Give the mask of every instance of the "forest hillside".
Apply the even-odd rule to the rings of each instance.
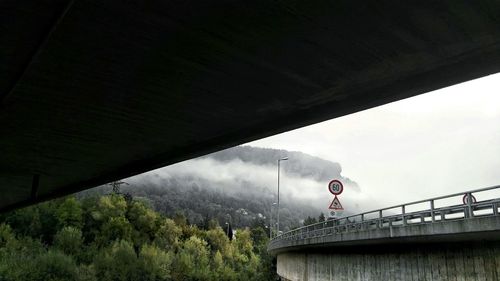
[[[177,212],[183,213],[191,223],[201,226],[211,219],[215,219],[222,225],[227,222],[236,227],[249,227],[254,220],[261,219],[270,224],[270,215],[276,219],[277,213],[276,205],[271,205],[277,202],[277,159],[286,156],[290,159],[281,163],[280,196],[280,229],[287,230],[300,226],[309,217],[317,217],[322,213],[327,215],[330,202],[334,197],[327,190],[327,183],[332,179],[339,179],[344,183],[345,191],[342,197],[342,202],[346,208],[346,214],[356,212],[359,208],[359,197],[360,189],[357,183],[341,174],[341,164],[299,152],[247,146],[238,146],[191,160],[186,161],[123,180],[126,184],[120,186],[121,192],[130,194],[136,198],[141,198],[146,201],[157,211],[170,217]],[[84,192],[78,196],[85,196],[89,194],[108,194],[111,190],[111,186],[104,186]]]
[[[274,271],[272,259],[267,255],[266,246],[268,239],[262,226],[257,223],[251,228],[223,229],[213,219],[203,228],[189,224],[184,216],[179,214],[169,218],[154,211],[145,203],[120,194],[110,194],[105,196],[89,197],[81,200],[71,197],[54,200],[0,215],[0,281],[76,280],[80,281],[177,280],[274,280]]]

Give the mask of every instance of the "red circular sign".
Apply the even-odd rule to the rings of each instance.
[[[465,194],[462,199],[463,203],[464,204],[468,204],[467,199],[467,194]],[[471,203],[477,203],[477,201],[475,197],[471,194],[470,197],[471,195]]]
[[[333,180],[329,182],[328,187],[329,191],[334,195],[340,195],[343,191],[343,187],[342,183],[338,180]]]

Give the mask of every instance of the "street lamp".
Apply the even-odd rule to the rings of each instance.
[[[280,194],[279,190],[280,178],[280,162],[283,161],[290,159],[288,157],[284,157],[277,160],[278,166],[278,174],[277,172],[278,176],[277,175],[278,182],[277,180],[278,185],[277,204],[277,235],[279,235],[279,219],[280,201]]]
[[[272,222],[272,218],[273,206],[277,205],[276,201],[275,203],[274,201],[271,205],[270,211],[270,215],[269,230],[270,234],[269,232],[269,238],[272,239],[272,231],[273,227]]]

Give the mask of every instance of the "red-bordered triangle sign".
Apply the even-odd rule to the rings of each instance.
[[[338,198],[336,197],[338,196],[335,196],[329,207],[329,209],[338,210],[344,210],[344,209],[341,204]]]

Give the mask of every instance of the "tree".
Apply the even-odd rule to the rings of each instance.
[[[77,257],[82,249],[83,243],[83,239],[81,230],[71,226],[66,226],[57,233],[54,238],[54,246],[62,252],[68,255],[72,256]]]
[[[207,230],[212,230],[220,227],[218,221],[214,219],[211,219],[210,221],[209,219],[208,228]]]
[[[157,213],[150,208],[146,207],[144,203],[135,201],[129,204],[129,209],[127,213],[127,217],[134,229],[132,234],[134,245],[138,247],[145,243],[150,243],[154,237],[157,229],[157,225],[158,217]]]
[[[240,253],[241,253],[248,256],[252,253],[253,249],[253,245],[250,231],[247,227],[246,229],[242,229],[236,232],[235,238],[233,242],[236,246]]]
[[[260,257],[259,273],[258,280],[277,280],[276,269],[276,258],[270,255],[267,251],[267,246],[269,239],[262,227],[257,227],[250,230],[254,248],[253,252]]]
[[[216,227],[216,228],[206,231],[206,238],[212,252],[214,253],[218,251],[224,253],[226,252],[226,249],[230,241],[229,240],[224,231],[221,227]]]
[[[200,227],[204,230],[208,230],[209,228],[209,223],[211,220],[207,212],[204,217],[202,226]]]
[[[73,259],[69,256],[61,252],[57,251],[49,250],[49,251],[39,256],[35,259],[34,266],[30,270],[27,277],[27,280],[46,280],[55,281],[78,280],[77,267]]]
[[[96,211],[100,213],[101,216],[97,216],[105,220],[108,218],[115,217],[125,217],[127,209],[127,204],[123,196],[116,194],[110,194],[112,195],[104,196],[100,197]]]
[[[40,216],[39,209],[36,205],[31,207],[16,210],[8,214],[5,219],[5,222],[12,227],[16,234],[24,236],[39,237],[43,236],[42,230],[42,226],[40,220]]]
[[[321,213],[318,219],[318,222],[324,222],[325,220],[325,215],[322,213]]]
[[[184,244],[178,253],[173,266],[174,270],[173,274],[174,280],[185,280],[186,278],[189,280],[209,280],[211,275],[209,260],[209,252],[207,246],[207,242],[195,236],[191,236]]]
[[[224,262],[222,254],[218,251],[214,253],[213,262],[213,273],[212,271],[213,278],[211,279],[215,280],[228,281],[237,280],[237,274],[230,266],[228,262]]]
[[[259,227],[254,228],[250,229],[250,233],[252,241],[254,246],[254,250],[257,250],[263,245],[267,246],[267,242],[269,241],[267,234],[263,228],[259,226]]]
[[[81,207],[81,203],[73,197],[68,197],[59,205],[56,211],[56,215],[58,222],[58,229],[67,226],[72,226],[81,229],[83,225],[83,217],[82,215],[83,211]]]
[[[306,220],[305,218],[303,225],[304,223],[304,227],[305,226],[317,223],[316,218],[311,218],[309,215]]]
[[[131,203],[128,211],[127,216],[134,228],[146,233],[152,237],[153,237],[154,233],[156,230],[156,224],[158,216],[156,212],[149,208],[144,205],[144,203],[135,201]]]
[[[141,280],[138,269],[138,258],[131,244],[128,241],[122,240],[120,241],[115,241],[110,248],[103,250],[96,258],[94,262],[96,276],[99,280],[108,281],[124,281]]]
[[[11,234],[7,227],[3,227],[1,234],[5,243],[0,248],[0,280],[32,280],[32,277],[37,269],[36,263],[38,260],[39,256],[46,253],[46,251],[42,244],[39,240],[35,240],[30,237],[22,236],[17,239],[13,236]]]
[[[84,264],[81,264],[77,269],[77,271],[78,281],[97,281],[95,270],[93,264],[88,265]]]
[[[163,249],[173,250],[177,249],[179,245],[179,241],[182,234],[182,229],[176,225],[172,219],[161,219],[159,225],[157,232],[155,234],[153,243]]]
[[[97,243],[102,246],[108,245],[111,242],[118,240],[131,241],[132,236],[132,227],[126,218],[122,217],[111,217],[107,222],[102,225],[101,229],[100,234],[96,239]]]
[[[267,237],[258,220],[252,229],[238,229],[232,242],[227,236],[227,229],[221,228],[215,220],[209,221],[207,230],[203,230],[194,225],[190,225],[184,215],[178,214],[174,220],[163,217],[145,204],[134,200],[127,203],[121,195],[112,194],[100,197],[94,197],[80,201],[73,197],[40,204],[3,215],[4,222],[0,224],[0,281],[9,280],[75,280],[79,281],[178,280],[272,280],[273,258],[266,253]],[[47,231],[43,227],[49,224],[51,228]],[[220,216],[228,214],[224,211]]]
[[[14,233],[12,232],[12,228],[7,224],[3,223],[1,224],[0,225],[0,248],[2,248],[6,247],[9,243],[11,243],[16,240],[15,237]]]
[[[253,245],[250,231],[247,227],[246,229],[241,229],[236,232],[235,238],[232,242],[235,246],[236,249],[234,257],[235,269],[239,276],[238,280],[259,280],[260,273],[254,269],[261,267],[260,266],[260,260],[258,256],[253,252]]]
[[[100,229],[100,227],[103,221],[102,215],[96,208],[100,199],[96,196],[92,196],[90,197],[86,197],[81,200],[81,204],[83,212],[83,224],[82,231],[85,243],[91,243],[89,242],[94,241]]]
[[[233,230],[231,224],[232,223],[228,223],[226,227],[227,227],[227,228],[226,232],[225,232],[228,237],[230,241],[232,241],[234,233],[233,234]]]
[[[147,281],[164,280],[169,280],[171,276],[171,267],[174,257],[173,252],[167,252],[160,250],[157,246],[145,244],[141,248],[139,255],[139,263],[141,280]]]
[[[184,214],[180,213],[181,212],[176,212],[173,218],[174,221],[176,225],[180,226],[182,228],[186,227],[188,225],[187,220]]]

